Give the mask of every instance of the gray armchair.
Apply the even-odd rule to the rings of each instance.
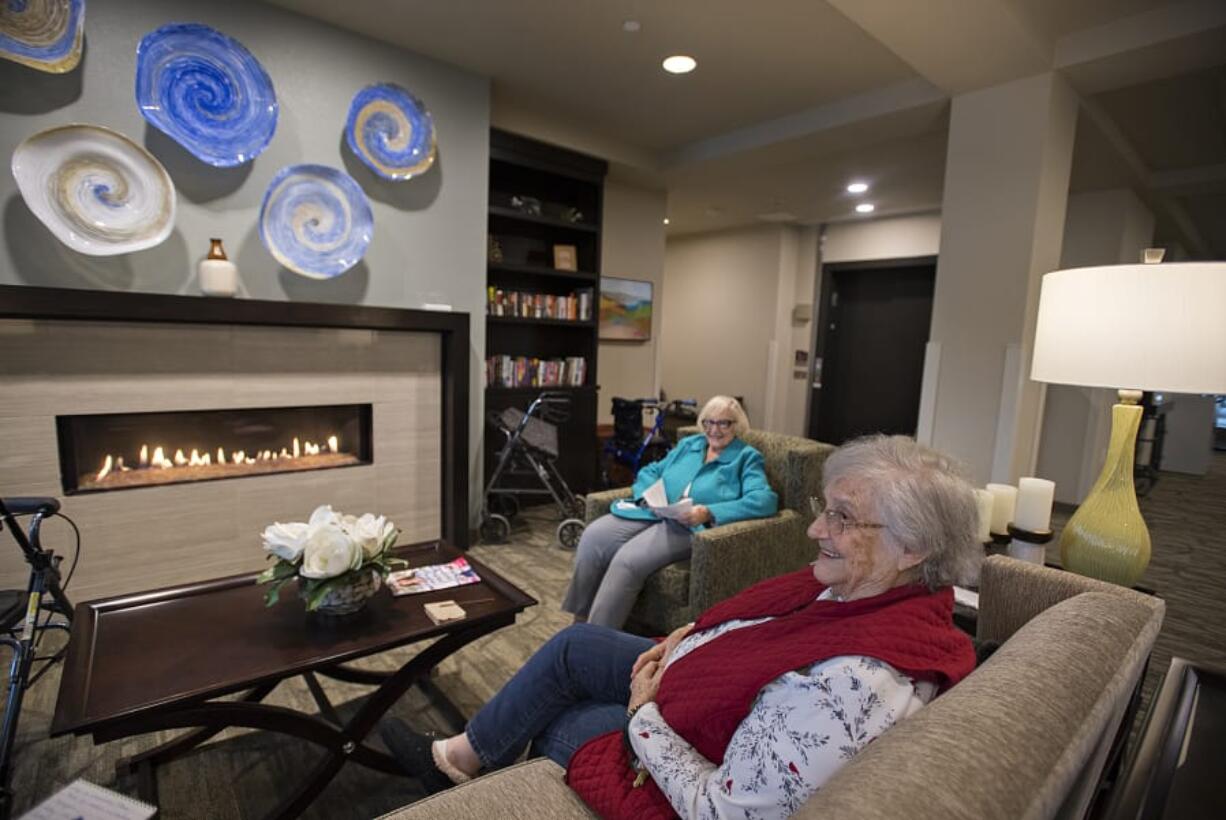
[[[742,438],[762,453],[769,483],[779,497],[779,511],[770,518],[741,521],[700,531],[694,537],[691,559],[666,566],[649,577],[630,615],[625,629],[645,635],[663,635],[688,622],[715,603],[733,595],[760,580],[801,568],[815,557],[804,533],[813,517],[808,507],[808,497],[820,494],[822,464],[835,447],[805,438],[752,430]],[[587,494],[585,519],[588,523],[607,513],[613,502],[631,495],[630,487]],[[699,432],[695,426],[678,430],[681,437]]]

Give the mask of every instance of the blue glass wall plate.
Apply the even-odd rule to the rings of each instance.
[[[0,0],[0,56],[48,73],[63,73],[73,70],[79,63],[82,52],[85,0]]]
[[[112,256],[153,247],[167,238],[174,227],[174,186],[167,172],[152,154],[120,133],[97,125],[63,125],[31,135],[12,152],[12,174],[27,206],[52,233],[69,248],[93,256]]]
[[[284,167],[276,174],[266,191],[260,213],[259,229],[262,242],[279,263],[290,270],[310,278],[329,279],[344,273],[362,259],[373,235],[373,217],[367,198],[355,180],[343,171],[324,165],[304,164]]]
[[[16,147],[11,161],[12,172],[27,206],[62,243],[83,254],[105,256],[137,251],[160,244],[173,230],[176,209],[175,190],[169,174],[151,153],[116,131],[92,125],[70,125],[51,128],[30,136]]]
[[[272,81],[257,59],[236,40],[203,24],[169,24],[146,34],[138,44],[136,59],[135,96],[141,113],[150,124],[169,135],[200,160],[215,167],[232,167],[250,161],[268,146],[277,126],[278,106]]]
[[[422,103],[407,90],[394,84],[383,83],[366,86],[356,94],[351,104],[345,128],[346,141],[351,151],[378,175],[388,180],[407,180],[428,170],[435,160],[437,149],[435,131],[432,116]]]

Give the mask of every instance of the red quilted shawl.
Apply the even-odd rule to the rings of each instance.
[[[667,724],[706,758],[719,766],[733,733],[748,713],[760,689],[780,675],[836,656],[854,655],[878,658],[912,679],[932,681],[943,691],[974,670],[974,652],[968,637],[952,625],[953,594],[948,588],[932,593],[920,585],[898,587],[880,595],[852,602],[814,601],[824,588],[807,569],[762,582],[706,611],[696,623],[697,632],[730,620],[773,616],[773,620],[729,632],[692,651],[668,667],[655,700]],[[579,749],[571,759],[566,782],[603,818],[647,818],[676,816],[664,795],[651,780],[639,789],[630,788],[634,778],[619,731],[594,738]]]

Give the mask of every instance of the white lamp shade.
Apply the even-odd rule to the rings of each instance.
[[[1226,262],[1086,267],[1056,271],[1043,276],[1038,313],[1031,378],[1037,381],[1086,386],[1183,393],[1226,394]]]

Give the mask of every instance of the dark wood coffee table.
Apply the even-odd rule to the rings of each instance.
[[[392,757],[364,743],[381,716],[415,683],[429,686],[428,675],[439,662],[473,640],[514,622],[518,613],[538,602],[474,559],[468,558],[483,583],[396,598],[382,589],[362,612],[341,619],[307,613],[291,586],[283,590],[281,602],[267,610],[252,574],[77,604],[51,731],[52,736],[91,734],[97,743],[160,730],[187,728],[195,730],[119,764],[121,769],[138,773],[142,797],[156,803],[156,766],[192,749],[227,727],[238,726],[284,733],[322,746],[326,754],[268,817],[289,818],[299,815],[348,761],[391,774],[402,774]],[[325,696],[316,675],[376,687],[347,722],[342,722]],[[318,715],[260,703],[280,682],[302,674],[318,706]],[[393,648],[431,639],[438,639],[391,673],[350,668],[344,663]],[[450,561],[462,553],[444,543],[428,543],[399,551],[412,567]],[[469,614],[462,620],[437,626],[424,614],[423,603],[453,599]],[[242,691],[238,700],[221,698]]]

